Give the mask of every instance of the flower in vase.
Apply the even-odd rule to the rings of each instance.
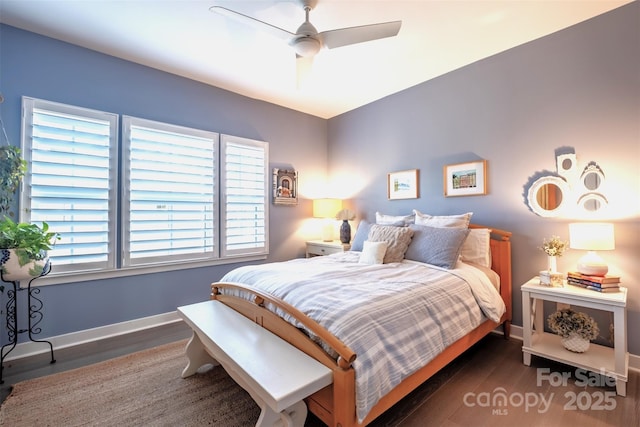
[[[543,245],[539,248],[542,250],[549,256],[555,256],[559,257],[563,255],[564,251],[568,248],[568,242],[562,240],[557,236],[553,236],[549,239],[544,238]]]

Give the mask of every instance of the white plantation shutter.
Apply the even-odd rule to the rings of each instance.
[[[127,116],[122,117],[122,138],[118,146],[118,115],[114,114],[24,97],[22,144],[23,157],[28,163],[28,170],[23,182],[20,206],[20,222],[49,223],[49,228],[62,236],[50,253],[54,276],[58,273],[91,273],[148,267],[156,271],[174,268],[174,264],[210,265],[211,261],[220,262],[237,262],[242,256],[254,259],[268,255],[268,143],[220,134]]]
[[[268,253],[268,146],[266,142],[252,140],[226,135],[222,135],[221,140],[221,181],[222,193],[221,197],[222,251],[222,256],[231,256]]]
[[[124,256],[123,265],[128,266],[153,263],[214,258],[218,257],[216,230],[217,226],[216,199],[216,174],[218,134],[125,116],[123,120],[123,139],[124,143],[123,172],[124,189],[123,193]]]
[[[28,164],[28,171],[24,181],[21,202],[21,221],[37,223],[47,222],[51,231],[59,232],[62,238],[49,253],[55,272],[114,268],[115,264],[115,213],[117,166],[117,137],[118,115],[23,97],[23,155]]]

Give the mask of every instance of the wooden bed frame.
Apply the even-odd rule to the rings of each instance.
[[[363,426],[368,424],[460,355],[485,336],[502,324],[505,340],[509,337],[512,314],[511,249],[510,239],[512,233],[492,228],[491,240],[492,268],[500,277],[500,293],[507,309],[499,324],[488,319],[468,334],[451,345],[428,364],[404,380],[376,404],[362,423],[358,422],[356,414],[355,391],[355,373],[351,363],[357,358],[354,352],[325,329],[291,305],[270,295],[237,283],[212,283],[211,299],[219,300],[290,343],[329,368],[333,371],[333,383],[305,399],[309,410],[329,426],[340,427]],[[339,356],[337,360],[332,357],[300,330],[265,308],[266,301],[289,313],[333,349]],[[240,289],[253,295],[253,301],[224,294],[222,289]],[[469,228],[491,228],[472,224]]]

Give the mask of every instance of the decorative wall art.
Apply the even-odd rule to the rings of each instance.
[[[525,202],[533,213],[543,217],[558,217],[573,218],[580,217],[586,219],[597,218],[607,214],[605,209],[608,205],[607,192],[604,172],[598,163],[590,160],[586,165],[579,165],[575,149],[571,147],[561,147],[555,150],[556,162],[556,171],[544,170],[535,172],[525,184],[523,194]]]
[[[294,170],[290,170],[275,168],[273,170],[273,203],[279,205],[297,205],[298,201],[297,184],[298,172]]]
[[[411,169],[413,170],[408,170],[390,173],[388,175],[388,199],[390,200],[407,199],[418,198],[418,169]]]
[[[487,194],[487,160],[481,160],[479,161],[454,164],[444,166],[443,172],[444,176],[444,194],[446,197],[455,196],[460,196],[483,195]]]

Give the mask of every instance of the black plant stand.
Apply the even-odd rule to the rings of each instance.
[[[28,301],[28,329],[18,329],[17,291],[26,290],[18,287],[16,281],[5,281],[0,269],[0,279],[6,283],[11,283],[13,288],[7,291],[6,316],[6,323],[9,342],[0,348],[0,384],[4,383],[3,377],[4,361],[10,352],[16,347],[18,339],[18,334],[27,332],[30,341],[34,342],[47,343],[50,348],[51,359],[50,363],[55,363],[53,346],[50,341],[33,339],[33,335],[41,333],[41,329],[37,325],[43,320],[43,301],[36,296],[41,292],[39,288],[31,286],[33,281],[40,277],[44,276],[50,272],[50,265],[48,262],[46,268],[42,275],[30,280],[26,288]],[[5,352],[6,347],[10,348]]]

